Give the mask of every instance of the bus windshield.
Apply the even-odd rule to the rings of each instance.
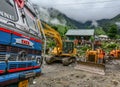
[[[34,31],[37,31],[38,33],[38,28],[36,24],[36,17],[26,8],[24,9],[26,17],[26,18],[28,25],[30,28],[31,29]]]
[[[17,20],[17,14],[15,10],[16,10],[15,7],[15,5],[14,0],[0,0],[0,16],[4,17],[8,19],[15,20],[13,21]]]

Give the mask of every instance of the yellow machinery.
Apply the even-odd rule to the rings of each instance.
[[[71,41],[62,41],[62,39],[60,35],[57,31],[52,28],[47,24],[43,22],[41,22],[43,26],[44,29],[43,30],[45,35],[48,37],[54,38],[54,39],[56,42],[56,48],[55,46],[51,53],[51,55],[49,55],[49,56],[45,58],[46,63],[48,64],[52,64],[52,63],[57,61],[61,61],[63,65],[68,65],[74,62],[75,62],[76,58],[75,56],[77,52],[76,48],[74,48],[74,43]]]
[[[112,50],[109,55],[111,55],[108,57],[115,59],[120,59],[120,49],[114,49],[116,50]]]
[[[74,68],[77,69],[90,72],[98,74],[105,75],[105,69],[104,60],[105,54],[102,50],[101,52],[100,49],[96,49],[98,50],[87,50],[86,52],[86,56],[84,61],[78,61],[78,65]],[[98,59],[101,58],[101,61]]]

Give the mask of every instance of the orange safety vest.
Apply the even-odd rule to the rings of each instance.
[[[78,44],[78,40],[74,40],[74,44],[77,45]]]
[[[99,51],[98,54],[98,58],[103,59],[105,54],[102,50],[97,50]]]

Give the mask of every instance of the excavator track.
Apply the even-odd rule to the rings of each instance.
[[[97,64],[89,62],[83,62],[79,61],[78,63],[77,61],[77,64],[74,68],[77,70],[87,71],[88,72],[102,75],[105,75],[105,65],[101,64]]]
[[[76,58],[74,57],[67,57],[62,59],[62,63],[64,66],[68,66],[69,64],[74,63],[76,62]]]
[[[68,66],[69,64],[74,63],[76,62],[76,58],[74,57],[60,57],[52,56],[49,56],[45,57],[45,62],[50,65],[51,64],[57,61],[58,62],[59,61],[60,63],[61,61],[64,66]]]

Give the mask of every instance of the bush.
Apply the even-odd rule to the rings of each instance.
[[[80,56],[85,56],[85,54],[87,50],[87,49],[91,49],[92,48],[87,45],[83,46],[82,46],[78,49],[77,49],[79,57]]]
[[[117,47],[117,44],[113,43],[112,44],[108,44],[107,47],[108,48],[112,48],[112,49]]]

